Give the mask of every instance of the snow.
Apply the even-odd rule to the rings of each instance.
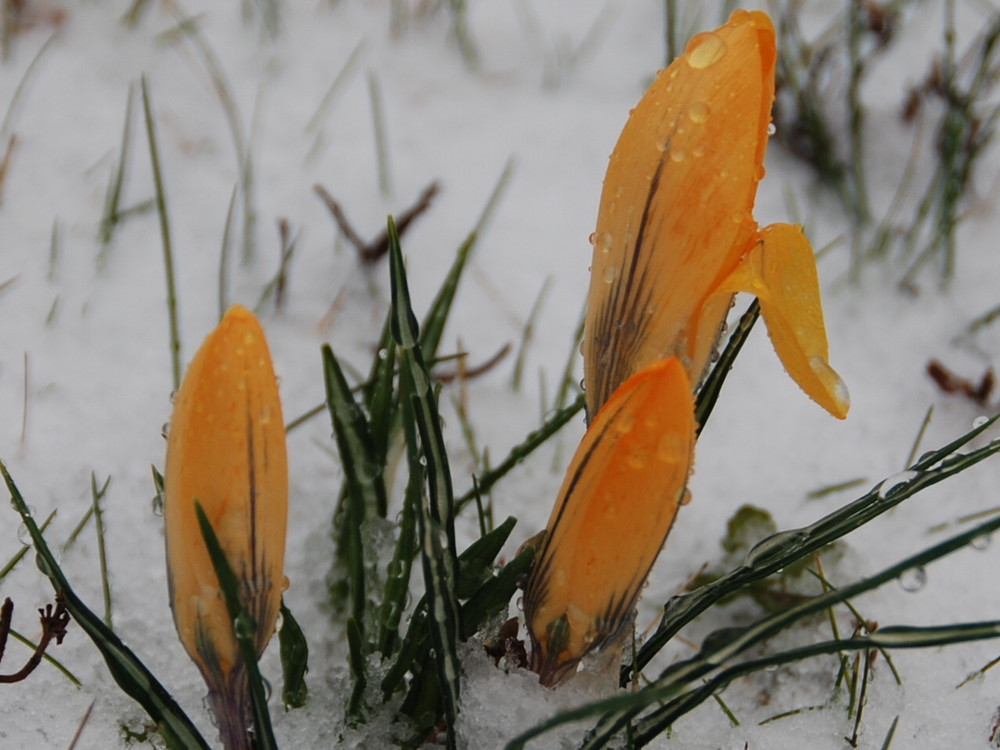
[[[570,13],[556,0],[470,4],[470,26],[483,60],[481,73],[464,67],[443,11],[414,19],[401,36],[390,33],[391,3],[384,0],[282,3],[282,32],[271,41],[237,3],[154,2],[135,30],[117,22],[126,3],[37,1],[38,25],[17,36],[0,70],[0,102],[8,104],[42,44],[56,33],[28,80],[5,134],[17,137],[0,200],[0,364],[0,455],[39,518],[59,509],[46,537],[58,547],[90,505],[90,477],[112,478],[104,506],[116,630],[212,738],[200,677],[175,636],[166,593],[161,518],[154,513],[150,464],[162,467],[172,388],[160,232],[154,210],[127,219],[105,250],[97,240],[107,182],[119,155],[128,89],[146,75],[155,115],[176,257],[184,361],[217,320],[219,256],[228,204],[240,172],[231,132],[201,55],[190,41],[163,36],[183,16],[193,17],[225,76],[253,157],[256,256],[242,264],[243,220],[238,211],[229,299],[253,306],[278,265],[278,218],[300,233],[285,308],[262,315],[279,375],[286,420],[323,400],[319,345],[329,340],[355,368],[367,367],[388,301],[388,267],[361,268],[312,189],[321,183],[338,199],[362,236],[373,236],[435,178],[443,191],[403,238],[415,309],[423,311],[510,157],[514,174],[474,254],[443,346],[484,362],[506,342],[518,342],[528,311],[546,280],[550,283],[518,393],[510,388],[512,358],[468,386],[470,420],[495,461],[538,424],[565,362],[587,289],[590,243],[606,160],[629,111],[662,61],[662,3],[578,1]],[[781,529],[805,525],[887,477],[892,489],[928,406],[935,409],[922,449],[939,447],[970,428],[984,408],[940,392],[923,372],[931,357],[974,379],[993,363],[1000,339],[997,327],[963,337],[968,322],[996,304],[996,153],[977,171],[975,203],[959,230],[957,278],[944,289],[927,273],[916,296],[895,289],[902,263],[874,263],[859,284],[848,284],[846,242],[819,263],[832,363],[849,386],[853,404],[846,422],[835,421],[810,402],[785,375],[761,326],[754,332],[699,443],[691,503],[682,512],[638,607],[640,629],[654,622],[660,606],[706,563],[718,561],[726,520],[745,502],[768,508]],[[285,748],[388,746],[393,718],[384,711],[363,728],[345,728],[342,714],[350,688],[343,631],[322,604],[332,555],[328,525],[341,478],[323,415],[289,435],[292,494],[286,600],[310,639],[310,703],[300,711],[272,710],[279,743]],[[904,685],[900,687],[879,659],[861,726],[861,747],[878,747],[898,714],[895,747],[986,747],[1000,701],[995,672],[954,687],[1000,652],[1000,644],[987,642],[892,654]],[[723,696],[741,724],[734,727],[712,700],[682,719],[655,747],[840,748],[854,727],[843,696],[828,705],[837,662],[830,656],[736,682]],[[123,748],[121,723],[137,730],[147,718],[115,685],[90,641],[71,623],[66,641],[52,652],[84,682],[79,690],[46,664],[22,684],[0,686],[0,747],[67,747],[89,704],[95,705],[76,748]],[[840,586],[923,549],[963,526],[960,518],[995,506],[999,465],[994,460],[931,489],[850,536],[825,574]],[[530,672],[500,670],[473,644],[463,648],[464,702],[458,731],[466,748],[492,748],[559,711],[610,692],[607,676],[583,675],[558,691],[541,688]],[[855,602],[865,617],[887,624],[926,625],[997,618],[996,544],[977,544],[927,568],[921,586],[890,585]],[[905,88],[922,78],[939,41],[940,3],[925,3],[867,85],[869,174],[876,206],[888,206],[909,151],[910,135],[895,116]],[[543,526],[583,424],[578,419],[494,490],[495,516],[520,519],[505,555]],[[789,219],[790,192],[817,249],[848,233],[844,212],[790,156],[772,145],[755,213],[761,224]],[[32,637],[51,590],[28,556],[0,587],[15,603],[14,627]],[[99,612],[101,592],[95,536],[90,526],[60,560],[80,596]],[[141,104],[136,96],[123,206],[150,199],[152,182]],[[705,633],[760,616],[750,604],[738,603],[706,613],[652,667],[689,655]],[[390,196],[379,191],[368,82],[373,76],[382,93],[392,185]],[[464,492],[472,466],[447,389],[442,400],[457,489]],[[305,130],[325,92],[360,42],[361,60],[313,134]],[[20,547],[17,515],[0,513],[0,564]],[[827,622],[816,620],[779,638],[783,648],[830,637]],[[975,5],[959,3],[959,50],[984,23]],[[808,491],[858,477],[867,481],[859,488],[810,501]],[[572,747],[578,728],[538,740],[536,747]],[[11,642],[0,672],[14,671],[29,652]],[[281,679],[274,643],[261,664],[274,685]],[[718,12],[706,8],[700,23],[682,13],[691,30],[716,24]],[[601,31],[581,55],[572,54],[598,17]],[[809,11],[827,19],[837,3],[814,3]],[[820,706],[768,724],[758,723],[785,711]],[[472,516],[458,524],[464,540],[476,533]],[[58,27],[40,12],[63,8]]]

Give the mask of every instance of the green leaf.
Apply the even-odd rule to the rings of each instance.
[[[14,483],[4,463],[0,461],[0,469],[11,496],[11,501],[30,534],[37,555],[39,568],[50,580],[56,593],[62,596],[67,609],[77,623],[91,639],[102,655],[114,679],[124,692],[138,702],[161,728],[164,737],[171,747],[186,750],[197,748],[208,750],[209,745],[163,686],[106,625],[76,595],[47,545],[20,492]]]
[[[308,643],[298,623],[282,599],[280,606],[280,612],[282,624],[278,633],[283,677],[282,700],[286,710],[303,707],[308,699],[308,687],[305,681],[305,675],[308,671]]]
[[[454,728],[458,712],[460,669],[457,654],[457,640],[459,629],[459,609],[457,597],[457,561],[454,524],[454,502],[450,473],[435,396],[419,344],[419,329],[411,307],[399,239],[394,222],[390,216],[388,227],[393,312],[392,332],[400,352],[401,377],[408,379],[422,452],[425,459],[429,498],[419,505],[418,522],[422,563],[427,594],[430,627],[447,727],[449,748],[455,748]]]
[[[199,525],[233,625],[233,631],[239,647],[249,686],[254,730],[255,750],[277,750],[277,745],[271,725],[264,683],[259,671],[254,641],[257,624],[243,606],[239,598],[240,583],[229,562],[212,526],[199,502],[195,498],[194,503]],[[219,724],[224,726],[226,717],[218,716]],[[240,726],[245,728],[246,724],[241,721]]]

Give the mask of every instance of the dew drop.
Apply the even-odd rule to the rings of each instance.
[[[617,279],[618,275],[618,268],[613,265],[608,265],[604,270],[602,276],[605,283],[610,284],[614,283]]]
[[[696,101],[689,106],[688,111],[688,115],[691,120],[692,121],[699,124],[706,122],[709,115],[709,108],[708,104],[702,101]]]
[[[151,506],[152,511],[155,516],[162,517],[164,512],[164,493],[156,493],[152,499]]]
[[[621,412],[619,416],[615,421],[615,428],[619,434],[627,434],[634,428],[634,415],[629,412]]]
[[[718,62],[725,56],[727,48],[723,39],[713,32],[703,32],[693,37],[689,43],[685,54],[688,64],[694,69],[704,69]]]
[[[631,450],[630,450],[626,459],[629,466],[635,469],[642,469],[648,464],[648,453],[644,447],[640,446],[636,446]]]
[[[169,431],[169,426],[170,428],[169,422],[165,422],[161,427],[161,437],[164,439],[168,439]]]
[[[898,490],[902,488],[919,475],[916,471],[903,471],[887,478],[880,484],[878,492],[878,497],[883,500]]]
[[[682,506],[688,505],[691,501],[692,497],[692,493],[687,489],[685,488],[680,497],[679,504]]]
[[[281,591],[284,592],[289,589],[291,584],[290,579],[286,576],[282,576],[281,587]]]
[[[24,546],[30,546],[32,542],[31,537],[26,525],[22,521],[19,525],[16,533],[18,541]]]
[[[380,348],[377,353],[378,359],[383,361],[387,359],[388,355],[388,350],[384,348]]]
[[[692,149],[691,153],[694,157],[699,158],[703,156],[706,152],[706,144],[704,142],[696,144]]]
[[[774,122],[770,122],[767,127],[767,132],[768,137],[776,135],[776,126]]]
[[[970,542],[970,546],[975,550],[980,551],[984,551],[990,547],[991,543],[991,534],[984,534],[973,538]]]
[[[915,592],[920,590],[926,585],[927,579],[927,575],[925,569],[921,566],[916,566],[901,573],[898,579],[900,585],[904,591],[911,592]]]
[[[673,162],[678,163],[684,161],[687,156],[687,153],[685,149],[678,147],[670,149],[670,157]]]
[[[671,433],[667,433],[662,436],[657,444],[656,456],[662,462],[671,464],[681,462],[684,458],[684,443],[678,435]]]
[[[974,430],[984,426],[989,420],[989,417],[983,415],[976,417],[972,424]]]

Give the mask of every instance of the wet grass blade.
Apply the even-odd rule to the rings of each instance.
[[[169,747],[184,750],[199,748],[209,750],[209,745],[167,691],[134,654],[76,595],[49,548],[4,463],[0,461],[0,471],[11,495],[11,502],[27,528],[35,548],[40,569],[50,580],[56,592],[63,596],[67,609],[75,621],[91,639],[103,656],[114,679],[121,689],[140,704],[159,726]]]
[[[720,395],[723,384],[760,314],[759,301],[755,298],[735,327],[728,340],[725,347],[699,391],[697,396],[695,419],[699,435],[707,421]]]
[[[911,468],[911,472],[879,483],[863,496],[805,527],[780,532],[761,541],[750,550],[743,565],[718,579],[692,592],[674,598],[667,604],[657,629],[638,652],[636,667],[640,669],[685,625],[707,608],[742,588],[771,574],[814,552],[866,523],[924,489],[963,471],[1000,451],[1000,440],[996,440],[984,447],[964,454],[954,452],[989,428],[996,417],[938,450],[927,454]],[[627,685],[632,675],[632,664],[622,667],[621,684]]]
[[[573,403],[559,410],[537,430],[529,433],[525,440],[513,448],[501,463],[478,478],[477,484],[456,499],[456,511],[461,511],[467,504],[475,499],[477,492],[484,495],[488,493],[496,483],[545,442],[583,409],[585,404],[585,399],[582,393]]]
[[[147,81],[144,75],[141,79],[141,89],[147,136],[150,153],[155,191],[155,199],[160,226],[163,249],[167,294],[166,298],[169,323],[173,390],[177,390],[180,386],[182,357],[177,306],[177,299],[171,233],[163,178],[156,136],[152,105]]]
[[[350,669],[354,685],[346,709],[347,720],[349,724],[355,725],[364,722],[364,695],[367,685],[367,677],[365,665],[365,649],[362,632],[357,619],[353,616],[348,616],[346,623],[346,632],[348,641],[349,661]]]
[[[469,257],[476,244],[477,235],[472,232],[457,250],[455,258],[420,328],[419,341],[424,361],[431,361],[436,357],[445,326],[449,317],[455,296]]]
[[[305,681],[305,675],[308,671],[308,644],[300,626],[282,599],[280,607],[281,627],[278,633],[283,678],[282,701],[286,710],[303,707],[308,699],[308,687]]]
[[[399,625],[408,595],[412,564],[417,552],[417,517],[419,506],[422,501],[423,473],[415,431],[415,420],[409,394],[404,391],[401,395],[402,421],[406,435],[406,446],[409,469],[409,477],[404,496],[404,502],[398,526],[399,533],[392,560],[388,567],[382,602],[377,615],[378,629],[376,647],[383,657],[390,658],[396,648],[399,637]],[[400,680],[411,662],[397,661],[397,669],[401,667]],[[390,694],[396,689],[393,684]],[[383,681],[383,691],[386,685]]]
[[[233,626],[234,633],[247,674],[253,714],[255,750],[277,750],[277,743],[274,737],[267,705],[266,689],[259,671],[254,643],[254,638],[257,625],[241,603],[239,597],[240,584],[228,561],[212,526],[199,502],[195,500],[195,508],[202,535],[219,582]]]
[[[399,349],[401,376],[408,380],[423,455],[426,461],[428,500],[419,504],[418,522],[422,563],[428,600],[429,621],[448,732],[448,747],[455,748],[454,728],[458,710],[460,669],[457,654],[457,641],[459,629],[459,609],[457,597],[457,558],[455,546],[454,505],[450,473],[433,386],[422,357],[418,326],[411,307],[399,239],[394,222],[390,216],[388,226],[392,297],[392,334]]]
[[[346,502],[344,519],[347,548],[348,571],[351,582],[352,612],[363,632],[366,622],[365,611],[367,583],[365,579],[374,577],[365,573],[369,565],[365,558],[362,533],[369,517],[385,517],[387,502],[383,475],[384,461],[377,456],[369,425],[360,406],[356,402],[337,359],[329,346],[325,345],[322,349],[327,402],[346,480]]]
[[[647,708],[658,707],[637,725],[634,747],[641,747],[686,713],[738,677],[818,655],[873,648],[924,648],[982,639],[1000,637],[1000,621],[958,624],[925,628],[901,626],[885,627],[867,635],[822,642],[741,663],[720,672],[710,678],[706,676],[795,622],[896,579],[907,571],[927,564],[968,546],[976,539],[1000,529],[1000,518],[982,524],[912,556],[854,584],[819,595],[761,620],[748,627],[709,634],[699,655],[670,666],[653,682],[638,691],[591,703],[558,715],[512,740],[506,750],[522,749],[528,740],[565,723],[602,715],[603,719],[581,746],[581,750],[595,750],[606,746],[621,728]]]

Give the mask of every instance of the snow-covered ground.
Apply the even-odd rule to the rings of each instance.
[[[252,153],[255,257],[232,265],[228,298],[253,306],[279,265],[278,219],[299,233],[283,310],[262,312],[289,420],[323,400],[320,343],[331,341],[345,360],[366,368],[388,303],[388,266],[361,267],[312,189],[318,182],[337,198],[360,233],[370,237],[435,179],[442,192],[403,238],[415,308],[424,310],[459,244],[470,231],[509,158],[514,174],[477,248],[443,346],[484,362],[506,342],[516,343],[542,285],[550,285],[527,355],[523,388],[511,390],[512,357],[468,386],[469,413],[479,441],[495,460],[539,424],[567,358],[587,287],[590,244],[606,160],[626,117],[664,57],[662,3],[535,0],[470,3],[469,22],[482,61],[478,73],[463,64],[444,9],[421,16],[424,3],[350,0],[282,3],[278,37],[267,37],[256,14],[244,21],[240,2],[153,2],[134,30],[118,22],[129,2],[27,2],[35,25],[14,37],[0,69],[0,107],[7,107],[0,151],[15,136],[0,198],[0,455],[39,518],[59,509],[46,537],[60,545],[90,505],[90,478],[111,479],[104,510],[115,628],[210,737],[200,677],[175,636],[166,593],[161,518],[153,512],[150,464],[162,467],[172,384],[161,238],[155,210],[128,217],[105,248],[98,238],[108,180],[119,157],[129,89],[147,77],[161,151],[174,249],[185,362],[217,320],[219,257],[229,201],[240,174],[233,134],[201,49],[171,29],[191,17],[229,87],[238,129]],[[744,502],[767,507],[781,528],[809,523],[902,467],[928,406],[935,408],[923,447],[937,447],[966,431],[985,409],[939,391],[923,371],[931,357],[974,379],[994,362],[1000,331],[988,327],[972,340],[958,338],[971,320],[998,303],[996,154],[979,164],[971,209],[959,230],[955,281],[941,290],[933,273],[923,275],[918,296],[897,291],[901,263],[870,264],[860,284],[848,284],[846,241],[819,262],[832,361],[852,391],[852,414],[839,423],[806,399],[783,372],[761,326],[754,332],[699,443],[692,491],[638,608],[640,629],[654,621],[658,607],[704,564],[719,561],[725,522]],[[299,711],[273,710],[278,741],[285,748],[380,747],[388,740],[388,716],[348,732],[341,722],[349,685],[342,626],[323,608],[332,504],[341,482],[325,415],[289,435],[292,491],[286,598],[311,642],[310,704]],[[1000,701],[1000,676],[991,672],[957,690],[957,684],[1000,652],[999,642],[894,654],[902,687],[879,661],[862,722],[861,747],[880,747],[893,717],[900,716],[894,747],[986,747]],[[840,748],[853,728],[844,699],[759,727],[770,715],[827,701],[838,663],[830,656],[735,683],[724,696],[741,723],[735,727],[711,700],[673,727],[670,748]],[[91,701],[95,706],[76,748],[123,747],[121,724],[139,728],[146,717],[115,685],[90,641],[71,623],[66,641],[52,652],[84,682],[79,690],[44,663],[25,683],[0,686],[0,747],[65,748]],[[995,506],[999,464],[988,462],[918,497],[849,537],[825,573],[837,585],[865,576],[944,537],[934,527]],[[928,1],[909,13],[903,35],[866,83],[868,171],[876,210],[885,210],[909,156],[911,133],[897,118],[906,87],[922,79],[940,42],[941,4]],[[502,673],[475,645],[465,648],[461,740],[467,748],[492,748],[558,711],[608,691],[608,680],[581,679],[555,692],[541,687],[531,672]],[[992,575],[1000,548],[968,549],[931,567],[919,591],[892,584],[856,602],[865,617],[886,624],[926,625],[999,618],[1000,600]],[[543,526],[583,424],[578,419],[493,491],[495,515],[520,519],[506,554]],[[847,216],[799,163],[772,146],[755,213],[761,224],[788,219],[790,192],[816,248],[848,234]],[[14,628],[32,636],[51,588],[28,557],[0,586],[16,604]],[[152,198],[152,175],[139,96],[135,97],[123,207]],[[78,593],[98,611],[102,594],[93,526],[60,558]],[[457,487],[464,490],[472,467],[446,387],[442,401]],[[369,82],[381,92],[391,186],[380,191]],[[691,630],[693,642],[714,628],[746,622],[756,610],[740,603],[706,614]],[[959,2],[959,50],[986,24],[981,4]],[[0,565],[19,549],[18,516],[0,513]],[[308,127],[328,88],[357,48],[357,61],[314,128]],[[813,621],[782,638],[785,646],[829,637],[828,624]],[[858,489],[810,501],[809,490],[861,476],[867,481]],[[0,671],[14,671],[29,652],[11,642]],[[238,201],[232,239],[239,258],[246,224]],[[842,3],[807,3],[817,18],[829,18]],[[391,9],[399,4],[412,18],[394,35]],[[280,678],[273,646],[262,664],[273,683]],[[666,659],[693,654],[692,642],[677,639]],[[703,9],[699,29],[719,23],[715,5]],[[476,533],[471,515],[458,529],[467,541]],[[925,178],[934,160],[929,149],[917,172]],[[600,31],[579,49],[597,19]]]

